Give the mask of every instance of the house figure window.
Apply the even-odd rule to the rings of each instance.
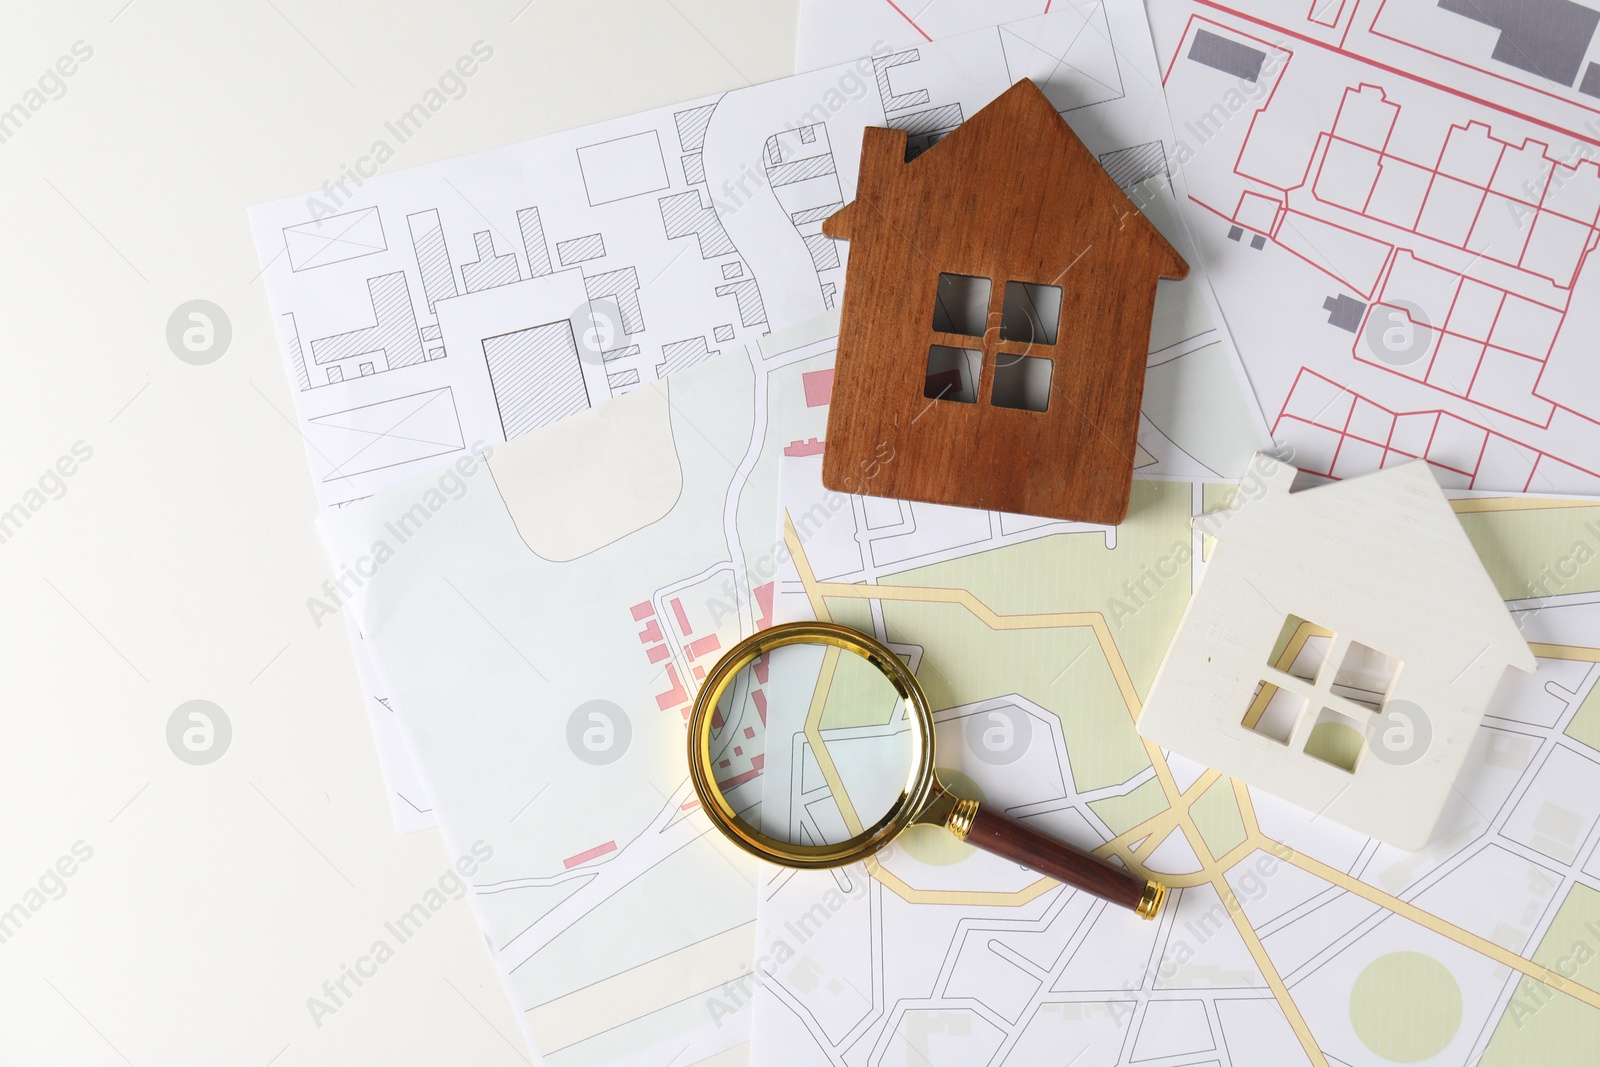
[[[1287,746],[1297,734],[1300,721],[1309,708],[1317,708],[1317,716],[1303,745],[1304,754],[1354,774],[1365,753],[1373,717],[1381,714],[1401,665],[1399,661],[1359,642],[1350,641],[1340,650],[1337,635],[1327,628],[1290,614],[1285,620],[1266,665],[1275,681],[1261,680],[1241,722],[1243,726]],[[1336,670],[1332,664],[1335,652],[1340,652]]]
[[[854,199],[827,216],[822,233],[851,245],[821,481],[838,491],[1108,525],[1122,521],[1130,505],[1151,328],[1159,280],[1185,278],[1189,267],[1032,82],[1024,79],[913,159],[908,130],[869,126],[864,132]]]
[[[923,391],[927,399],[970,404],[982,403],[987,376],[987,402],[995,407],[1047,412],[1054,365],[1051,353],[1058,340],[1064,290],[1058,286],[1005,280],[1000,289],[1002,297],[998,314],[991,308],[997,285],[993,279],[941,272],[932,317],[933,340],[930,344]]]
[[[1141,737],[1265,793],[1404,850],[1419,850],[1428,844],[1471,752],[1482,758],[1480,723],[1509,667],[1531,675],[1539,665],[1426,460],[1407,461],[1365,476],[1295,491],[1296,468],[1258,453],[1231,504],[1199,525],[1212,539],[1203,574],[1138,716]]]

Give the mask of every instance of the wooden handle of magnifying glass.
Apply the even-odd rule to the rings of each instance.
[[[1144,918],[1153,919],[1159,912],[1166,896],[1166,886],[1044,836],[1021,824],[976,804],[964,836],[960,831],[963,804],[959,804],[957,813],[946,825],[968,843],[983,850],[1014,861],[1058,881],[1134,911]]]

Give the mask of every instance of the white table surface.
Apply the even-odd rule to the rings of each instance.
[[[313,494],[245,215],[247,205],[316,188],[336,176],[479,39],[494,57],[384,168],[386,172],[790,73],[797,0],[483,0],[313,3],[309,0],[85,0],[11,6],[0,41],[0,115],[79,42],[93,52],[0,142],[0,299],[4,384],[0,389],[0,513],[20,502],[78,441],[93,451],[0,545],[0,663],[5,729],[0,741],[0,911],[24,905],[0,944],[0,1065],[517,1064],[525,1061],[517,1026],[466,902],[452,901],[331,1015],[314,1022],[306,1001],[385,934],[383,924],[416,903],[452,862],[436,833],[394,836],[343,625],[315,626],[305,604],[331,573],[314,529]],[[173,309],[197,297],[221,306],[233,326],[230,348],[210,366],[179,361],[165,338]],[[165,739],[169,716],[191,698],[216,702],[234,730],[225,755],[205,767],[180,762]],[[93,855],[60,880],[45,874],[79,842]]]

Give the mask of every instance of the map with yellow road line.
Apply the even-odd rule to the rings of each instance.
[[[791,565],[780,575],[775,617],[832,619],[877,635],[912,663],[936,710],[941,776],[1048,833],[1159,875],[1175,890],[1158,922],[1146,923],[926,828],[915,829],[870,865],[833,872],[775,872],[763,880],[757,931],[761,976],[752,1049],[774,1063],[1180,1065],[1576,1063],[1600,1042],[1600,503],[1477,496],[1454,501],[1460,518],[1540,661],[1537,675],[1506,678],[1428,849],[1406,854],[1142,742],[1132,724],[1203,565],[1205,547],[1190,519],[1223,504],[1232,487],[1139,482],[1129,522],[1104,528],[826,493],[817,456],[785,458],[782,492]],[[800,745],[825,750],[831,731],[858,731],[863,724],[827,716],[806,725]],[[1286,665],[1315,634],[1301,634],[1276,653]]]

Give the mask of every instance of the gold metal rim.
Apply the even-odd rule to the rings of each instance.
[[[1135,912],[1143,919],[1151,920],[1157,917],[1165,901],[1168,891],[1166,886],[1153,880],[1148,880]]]
[[[980,805],[978,801],[969,799],[954,799],[954,804],[945,822],[945,828],[960,841],[965,842],[970,832]]]
[[[717,828],[734,844],[754,856],[785,866],[809,869],[836,867],[867,858],[885,845],[920,815],[935,790],[933,721],[930,705],[919,683],[897,654],[875,639],[843,626],[821,622],[800,622],[777,625],[747,638],[730,648],[702,683],[688,725],[688,761],[692,782],[703,809]],[[912,729],[912,756],[910,769],[898,800],[880,820],[847,841],[824,845],[796,845],[765,835],[741,822],[715,782],[710,742],[715,709],[727,688],[744,668],[766,653],[793,644],[817,644],[842,649],[866,659],[892,683],[906,706]]]

